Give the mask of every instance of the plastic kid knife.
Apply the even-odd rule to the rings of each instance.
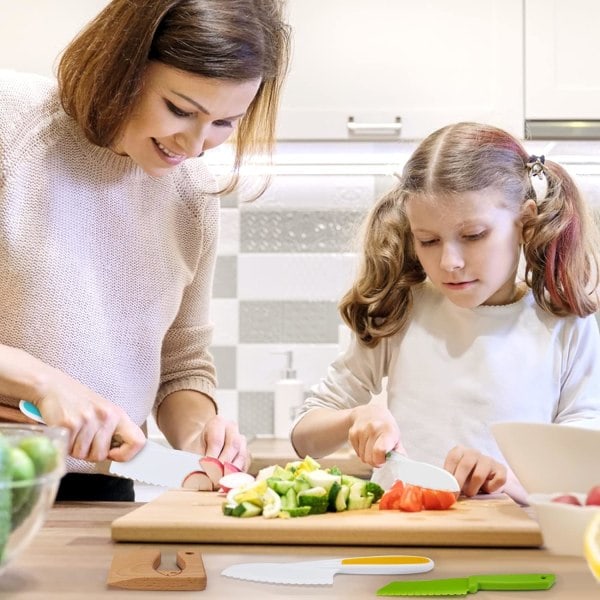
[[[497,575],[480,575],[463,578],[405,581],[393,582],[377,590],[376,595],[381,596],[437,596],[464,595],[482,590],[504,591],[545,590],[551,588],[555,581],[555,576],[551,574],[499,574]]]
[[[313,585],[319,584],[324,585],[333,584],[335,573],[367,575],[372,574],[412,574],[430,571],[434,567],[434,563],[431,559],[421,556],[399,555],[383,555],[312,561],[270,563],[266,562],[248,563],[233,565],[222,571],[222,575],[234,578],[260,582],[280,584]]]
[[[405,483],[431,489],[455,492],[460,492],[460,487],[455,477],[446,470],[427,463],[413,460],[395,451],[391,451],[386,456],[386,463],[380,468],[375,470],[372,477],[372,481],[379,484],[386,490],[390,488],[396,480],[400,480]]]
[[[111,461],[108,468],[110,473],[153,485],[175,488],[181,487],[186,476],[193,472],[200,472],[204,471],[199,461],[202,457],[194,453],[168,448],[158,443],[147,440],[145,445],[134,458],[126,462]],[[34,404],[21,400],[19,406],[21,412],[30,418],[40,423],[45,424],[40,412]],[[207,490],[212,489],[208,484],[210,478],[206,477]]]

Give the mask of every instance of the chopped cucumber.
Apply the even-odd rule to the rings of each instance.
[[[366,490],[366,481],[358,480],[361,482],[354,483],[350,488],[347,504],[347,510],[358,510],[371,508],[370,507],[373,501],[373,494],[367,493]]]
[[[4,551],[11,529],[11,509],[12,497],[10,487],[5,487],[0,490],[0,564],[2,562]],[[0,481],[5,482],[9,482],[11,477],[10,470],[10,447],[8,442],[4,436],[0,435]]]
[[[328,504],[328,510],[334,512],[341,512],[347,510],[347,503],[350,489],[347,485],[343,485],[335,483],[332,487],[329,493]]]
[[[333,475],[322,469],[317,469],[304,475],[305,478],[312,487],[323,487],[328,493],[334,483],[341,483],[341,476]]]
[[[267,485],[276,492],[280,495],[285,495],[288,490],[294,487],[294,480],[283,480],[272,477],[267,479]]]
[[[304,506],[310,507],[310,514],[321,514],[326,512],[328,507],[328,492],[322,487],[314,487],[309,489],[299,492],[297,496],[298,504],[299,507]]]
[[[290,488],[282,497],[281,495],[282,510],[286,510],[298,507],[296,492],[294,488]]]
[[[373,503],[379,502],[384,493],[384,489],[380,485],[376,483],[371,481],[367,481],[366,486],[366,494],[373,494]]]
[[[311,508],[308,506],[304,506],[300,507],[290,508],[282,510],[280,514],[283,513],[291,517],[297,517],[308,516],[311,512]]]
[[[243,518],[247,518],[256,516],[260,515],[262,511],[262,507],[248,501],[244,501],[236,506],[232,511],[231,516]]]

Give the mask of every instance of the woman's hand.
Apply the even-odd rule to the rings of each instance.
[[[375,467],[385,464],[385,457],[387,452],[393,449],[405,452],[400,440],[400,432],[396,420],[385,405],[374,403],[370,403],[352,408],[350,417],[351,423],[348,434],[348,440],[359,458],[365,463]]]
[[[248,450],[245,436],[240,433],[236,423],[225,419],[218,414],[207,421],[202,430],[186,449],[203,455],[217,458],[222,462],[230,462],[245,472],[250,466],[251,458]]]
[[[81,383],[62,372],[55,369],[42,396],[36,403],[47,425],[63,426],[69,430],[70,436],[68,453],[74,458],[95,462],[107,459],[121,461],[128,461],[139,452],[146,442],[145,434],[127,415],[122,409],[88,388]],[[120,447],[111,448],[111,441],[115,436],[121,443]]]
[[[460,485],[461,493],[467,496],[473,496],[481,492],[492,493],[500,490],[505,484],[507,480],[507,468],[503,464],[488,456],[474,449],[456,445],[448,454],[443,467],[454,475]]]

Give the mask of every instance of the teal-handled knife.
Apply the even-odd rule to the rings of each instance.
[[[498,574],[496,575],[479,575],[461,578],[403,581],[395,581],[377,590],[376,595],[381,596],[438,596],[465,595],[482,590],[507,591],[546,590],[552,587],[556,577],[552,574]]]

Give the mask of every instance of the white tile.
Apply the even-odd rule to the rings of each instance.
[[[216,394],[216,399],[219,409],[219,414],[226,419],[238,422],[239,418],[238,407],[238,395],[237,391],[231,390],[223,390],[217,389]]]
[[[211,319],[214,324],[213,339],[212,345],[220,346],[235,345],[239,339],[239,302],[235,299],[230,299],[214,298],[211,302]]]
[[[293,363],[297,373],[297,378],[304,382],[306,392],[326,374],[328,365],[336,358],[339,352],[338,344],[239,344],[238,349],[238,390],[243,391],[273,391],[275,383],[282,378],[282,373],[285,366],[285,357],[281,352],[288,350],[293,350]]]
[[[240,228],[239,210],[236,208],[222,208],[220,212],[220,234],[218,248],[218,255],[235,255],[239,250]]]
[[[350,253],[338,254],[266,254],[241,254],[238,259],[238,297],[242,300],[324,300],[337,301],[350,286],[355,272],[356,256]]]

